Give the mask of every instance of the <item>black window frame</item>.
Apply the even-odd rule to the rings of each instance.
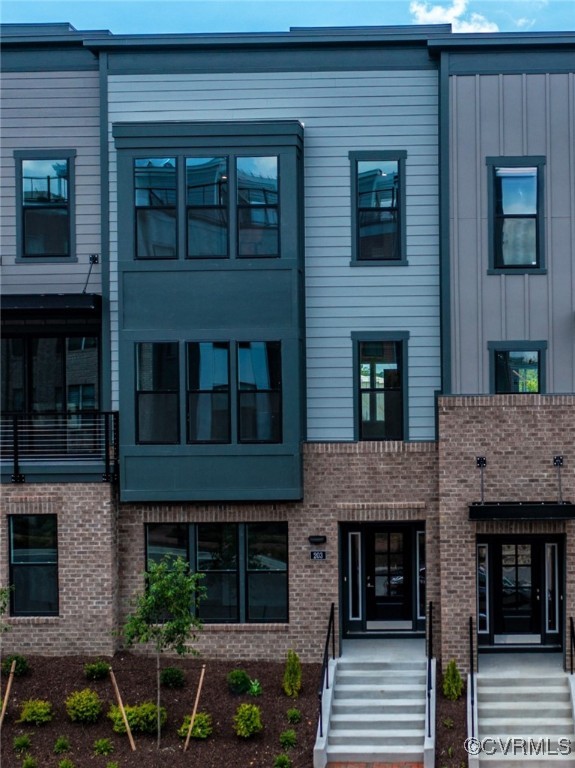
[[[400,441],[405,442],[409,440],[408,385],[408,342],[410,335],[408,331],[398,331],[396,332],[355,332],[351,334],[353,349],[354,426],[354,439],[361,442],[378,441]],[[360,348],[362,343],[372,343],[374,342],[392,342],[397,344],[400,351],[400,387],[391,390],[400,392],[402,416],[401,420],[402,430],[402,437],[364,437],[362,430],[362,395],[366,390],[361,387],[360,358]]]
[[[237,610],[235,618],[215,618],[203,615],[201,601],[197,611],[198,615],[205,624],[215,625],[228,624],[263,624],[276,623],[285,624],[289,623],[289,525],[287,521],[275,521],[265,520],[235,523],[231,522],[214,522],[210,521],[187,523],[176,522],[170,523],[151,522],[144,524],[145,564],[146,569],[150,560],[150,530],[155,529],[173,527],[181,530],[181,544],[179,549],[187,551],[186,558],[192,572],[199,573],[210,572],[198,569],[198,545],[201,526],[226,526],[235,528],[236,554],[236,568],[217,569],[213,572],[236,573]],[[251,573],[285,574],[285,585],[282,596],[285,606],[285,614],[280,618],[274,617],[268,620],[250,617],[250,577]],[[283,531],[286,563],[284,569],[258,569],[250,568],[248,554],[250,526],[269,526],[275,531]]]
[[[352,253],[351,266],[382,266],[395,267],[408,265],[406,246],[406,170],[407,150],[396,149],[398,150],[379,150],[355,151],[349,152],[351,183],[351,220],[352,236],[351,249]],[[397,258],[375,259],[361,258],[360,237],[360,215],[361,211],[359,195],[358,172],[360,162],[378,162],[376,161],[391,162],[395,161],[398,165],[399,191],[397,205],[397,232],[398,254]]]
[[[16,263],[36,264],[45,263],[73,263],[78,261],[76,250],[76,196],[75,169],[77,153],[75,149],[61,149],[31,150],[15,150],[13,154],[15,163],[16,201]],[[67,210],[68,254],[62,254],[44,255],[26,254],[25,247],[25,214],[28,208],[25,203],[23,191],[23,162],[30,160],[65,160],[68,165],[68,199],[66,205],[48,206]]]
[[[135,359],[134,364],[134,372],[135,376],[134,385],[134,391],[136,444],[141,445],[179,445],[181,441],[180,396],[181,391],[180,372],[181,368],[180,361],[180,346],[178,341],[170,340],[161,340],[148,341],[143,340],[135,343],[134,348]],[[177,389],[169,389],[165,388],[157,389],[141,389],[139,385],[139,348],[143,345],[171,345],[175,347],[177,371]],[[176,436],[174,440],[143,440],[140,436],[140,400],[142,395],[175,395],[176,403],[175,407],[176,421],[175,425],[176,429]]]
[[[136,261],[171,261],[178,258],[179,243],[177,213],[178,215],[178,161],[176,157],[167,153],[160,156],[156,153],[133,158],[133,182],[134,196],[133,200],[134,216],[134,257]],[[136,182],[137,174],[137,162],[147,160],[149,162],[162,160],[166,161],[173,160],[174,188],[174,204],[144,204],[138,202],[138,192],[147,189],[143,187],[139,187]],[[139,213],[147,211],[162,211],[166,213],[173,212],[174,242],[174,253],[163,255],[139,255]],[[152,198],[152,191],[157,187],[149,187],[149,197]],[[168,191],[170,187],[163,188]]]
[[[29,515],[8,515],[8,545],[9,583],[13,588],[10,592],[10,615],[16,617],[47,616],[59,616],[59,605],[60,601],[59,588],[59,557],[58,534],[58,520],[56,514],[31,514]],[[20,563],[14,562],[14,522],[31,518],[38,518],[52,521],[54,526],[55,552],[55,561]],[[54,581],[53,585],[56,597],[56,607],[52,610],[40,611],[22,610],[18,608],[18,591],[15,585],[17,571],[27,569],[39,569],[43,569],[41,575],[42,581],[46,582],[46,569],[48,568],[53,571],[52,577]]]
[[[519,341],[492,341],[488,342],[489,364],[489,385],[491,394],[511,394],[518,395],[541,394],[546,393],[546,354],[548,346],[546,341],[542,340],[528,341],[523,340]],[[499,353],[520,352],[530,352],[534,351],[538,353],[538,388],[537,392],[515,392],[511,390],[497,390],[497,356]]]
[[[488,251],[488,274],[498,275],[507,274],[546,274],[545,243],[545,174],[546,157],[539,156],[490,156],[485,159],[488,175],[487,185]],[[524,214],[506,215],[498,213],[497,176],[497,170],[507,168],[511,169],[530,168],[535,168],[537,173],[536,187],[537,203],[535,214]],[[535,233],[536,263],[526,263],[514,265],[502,263],[499,237],[502,230],[501,223],[509,218],[533,218],[535,222]]]
[[[278,340],[265,340],[260,339],[246,341],[242,340],[235,343],[236,381],[236,406],[237,428],[237,444],[281,444],[283,440],[283,376],[282,353],[282,343]],[[279,385],[267,388],[249,389],[242,387],[240,372],[240,348],[242,344],[259,344],[272,345],[276,347],[276,354],[279,359]],[[242,424],[243,410],[242,401],[253,395],[267,395],[273,400],[277,398],[279,421],[277,428],[277,436],[270,439],[256,438],[249,438],[242,436]]]
[[[231,377],[231,345],[230,341],[199,340],[195,341],[188,341],[185,343],[186,357],[186,432],[188,444],[230,444],[232,441],[232,400]],[[227,439],[192,439],[191,434],[191,417],[190,398],[193,394],[202,395],[216,395],[225,393],[227,396]],[[193,345],[200,347],[203,344],[208,344],[225,346],[227,350],[227,387],[218,389],[210,389],[192,388],[190,380],[190,350]]]

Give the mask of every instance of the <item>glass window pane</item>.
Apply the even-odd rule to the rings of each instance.
[[[386,161],[380,160],[357,162],[357,178],[358,200],[360,208],[396,208],[398,204],[399,182],[399,162],[395,160]]]
[[[230,399],[229,392],[199,392],[195,393],[191,392],[188,397],[189,442],[211,442],[228,443],[230,439]]]
[[[530,214],[535,215],[537,211],[537,167],[522,167],[512,168],[498,167],[496,171],[496,198],[498,211],[504,215],[519,215]]]
[[[12,568],[13,586],[12,600],[14,615],[58,615],[58,578],[57,565],[35,565],[33,566],[16,566]]]
[[[233,622],[238,620],[238,597],[237,576],[235,572],[230,573],[222,572],[206,572],[201,583],[206,590],[206,597],[201,600],[199,607],[199,617],[205,621],[229,621]]]
[[[248,620],[252,622],[287,622],[287,575],[283,573],[249,573],[248,578]]]
[[[99,398],[99,354],[97,337],[78,337],[67,339],[66,352],[67,409],[71,411],[82,410],[94,410],[98,408]]]
[[[149,343],[145,342],[137,344],[137,390],[142,391],[177,391],[179,387],[178,342],[171,342]]]
[[[400,212],[400,189],[399,160],[383,161],[357,161],[358,247],[358,260],[391,260],[400,258],[399,216]]]
[[[254,392],[239,392],[239,436],[241,442],[281,442],[282,428],[281,395],[277,392],[258,393]]]
[[[228,219],[227,208],[196,208],[188,210],[188,257],[228,257]]]
[[[248,570],[264,571],[273,570],[287,571],[287,538],[288,532],[286,523],[252,523],[246,525],[247,540]]]
[[[193,342],[188,344],[188,387],[193,390],[210,391],[214,390],[221,391],[227,391],[229,383],[229,344],[224,342]]]
[[[36,338],[31,341],[32,411],[37,412],[65,411],[64,366],[64,339],[60,337],[53,338]]]
[[[31,159],[22,161],[22,198],[25,205],[40,205],[57,203],[66,204],[68,200],[68,159],[53,160]]]
[[[498,255],[498,266],[537,266],[537,224],[535,218],[499,218],[496,223],[496,233],[497,241],[500,245]]]
[[[188,562],[188,526],[185,524],[157,524],[155,523],[146,525],[147,537],[147,553],[148,563],[161,561],[164,556],[181,557]]]
[[[239,157],[237,161],[238,243],[238,256],[243,257],[279,257],[278,173],[278,157]]]
[[[145,158],[134,160],[135,176],[134,180],[135,192],[135,204],[139,207],[172,207],[176,205],[176,158]]]
[[[238,157],[236,161],[237,177],[237,200],[239,204],[252,205],[274,205],[278,203],[278,156],[269,156],[267,157]]]
[[[200,158],[186,158],[187,204],[191,206],[227,206],[228,186],[228,180],[227,157],[202,157]]]
[[[237,567],[237,526],[233,524],[199,524],[197,536],[197,567],[199,571],[235,571]]]
[[[144,208],[136,210],[136,226],[137,230],[136,243],[137,258],[175,258],[177,254],[177,243],[176,210],[168,208]]]
[[[263,391],[281,388],[281,342],[239,342],[238,347],[238,366],[239,386],[241,390]]]
[[[57,519],[55,515],[17,515],[10,518],[10,528],[11,564],[52,564],[57,563]]]
[[[177,393],[145,393],[138,393],[137,403],[138,417],[138,434],[137,439],[139,443],[174,444],[179,442],[179,420],[178,397]]]
[[[25,370],[24,341],[20,338],[1,338],[1,345],[0,371],[1,375],[1,409],[4,413],[25,410],[25,401],[24,397],[25,387]]]
[[[477,588],[478,632],[489,632],[488,600],[488,549],[487,545],[478,545],[477,550]]]
[[[531,351],[495,351],[495,393],[538,393],[540,389],[540,353],[536,350]]]
[[[62,257],[69,256],[70,252],[69,241],[69,215],[68,208],[52,208],[47,206],[43,208],[25,208],[23,226],[24,256]]]

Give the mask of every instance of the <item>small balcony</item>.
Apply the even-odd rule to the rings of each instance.
[[[75,411],[62,413],[4,413],[0,419],[0,463],[2,483],[75,482],[115,482],[118,477],[118,412]]]

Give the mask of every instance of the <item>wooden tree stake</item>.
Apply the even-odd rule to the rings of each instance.
[[[6,688],[5,694],[0,715],[0,728],[2,725],[3,721],[7,707],[8,701],[13,680],[16,666],[16,659],[13,659],[10,670],[8,682]]]
[[[127,732],[131,747],[132,751],[136,751],[136,748],[124,707],[121,698],[120,694],[114,674],[111,666],[109,672],[112,681],[118,703]]]
[[[192,731],[197,710],[204,677],[205,671],[205,663],[202,667],[199,683],[194,706],[184,747],[183,752],[187,751]]]

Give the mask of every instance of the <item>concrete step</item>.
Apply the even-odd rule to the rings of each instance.
[[[516,735],[529,734],[537,738],[544,736],[563,736],[567,733],[572,732],[573,722],[570,717],[548,718],[544,715],[540,717],[523,717],[510,714],[509,716],[493,717],[479,717],[479,732],[482,737],[491,737],[498,736],[502,733]]]
[[[349,683],[371,685],[375,684],[388,685],[401,685],[426,684],[426,677],[424,672],[415,672],[407,674],[403,673],[399,674],[388,671],[379,673],[375,672],[352,670],[346,670],[342,671],[338,670],[336,674],[336,682],[343,684]]]
[[[329,745],[327,751],[327,756],[328,762],[340,763],[353,762],[362,764],[377,763],[389,764],[398,763],[419,763],[423,762],[423,749],[414,749],[408,746],[376,747],[372,745],[366,746],[354,746],[350,749],[347,745]]]
[[[368,718],[363,714],[332,714],[330,722],[331,729],[335,730],[344,729],[369,730],[378,729],[385,730],[401,728],[402,729],[420,729],[425,727],[425,714],[414,716],[410,714],[398,714],[372,715]]]
[[[504,699],[485,701],[479,701],[477,708],[480,717],[489,717],[494,718],[502,715],[506,716],[512,713],[516,713],[526,717],[542,717],[546,719],[554,719],[557,717],[571,717],[571,701],[546,701],[543,707],[539,695],[535,701],[511,701]]]
[[[335,714],[356,714],[366,716],[370,716],[382,714],[399,714],[404,713],[416,716],[425,714],[425,700],[412,698],[375,699],[355,698],[345,698],[343,699],[335,699],[332,706],[332,712]]]
[[[425,670],[427,665],[425,660],[407,660],[387,661],[351,660],[344,657],[339,659],[338,665],[338,669],[379,670],[387,670],[399,672],[413,670]]]
[[[491,685],[479,684],[477,698],[479,703],[493,701],[497,701],[503,698],[509,702],[525,702],[527,689],[531,698],[536,690],[537,702],[570,702],[570,696],[568,688],[565,684],[559,685],[550,685],[543,688],[526,688],[514,686],[513,688],[498,683]]]
[[[387,695],[393,696],[397,695],[403,699],[425,699],[426,688],[425,684],[415,684],[406,686],[398,684],[373,684],[369,685],[353,684],[341,684],[336,681],[334,696],[335,699],[349,698],[364,699],[380,699]]]
[[[368,729],[359,731],[356,729],[339,729],[333,730],[330,728],[328,739],[328,745],[366,746],[364,745],[393,747],[394,746],[410,746],[414,748],[418,747],[422,751],[425,734],[425,729],[400,729],[396,728],[389,732],[383,732],[379,729]]]

